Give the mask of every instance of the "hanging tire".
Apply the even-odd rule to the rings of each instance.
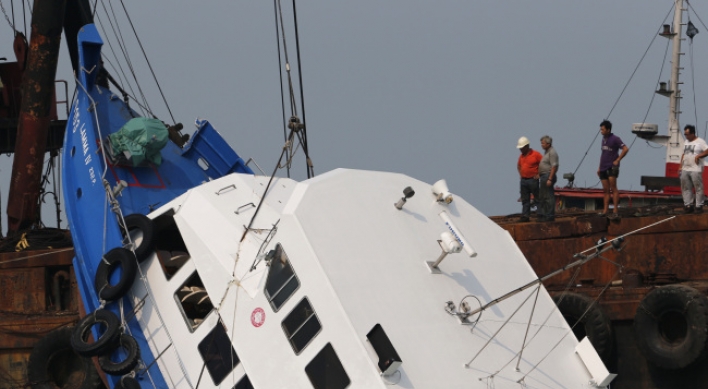
[[[115,389],[141,389],[141,387],[137,380],[134,378],[126,376],[127,377],[122,377],[116,384],[114,388]]]
[[[71,338],[74,327],[61,327],[50,332],[37,342],[31,352],[27,366],[27,378],[32,389],[53,389],[58,388],[91,389],[97,388],[101,384],[100,377],[91,359],[83,357],[76,353],[71,346]]]
[[[637,346],[648,361],[654,365],[666,369],[680,369],[691,365],[705,357],[708,344],[708,297],[691,287],[677,284],[661,286],[648,293],[640,303],[634,318],[634,330]]]
[[[101,368],[106,374],[122,376],[128,373],[134,369],[138,362],[140,355],[139,347],[137,341],[131,336],[126,334],[122,334],[119,339],[119,343],[117,348],[102,355],[98,361]],[[111,357],[114,352],[122,348],[127,355],[122,361],[114,362]]]
[[[141,263],[150,256],[154,248],[154,226],[152,220],[146,216],[141,214],[132,214],[125,217],[126,228],[135,246],[133,250],[137,259]]]
[[[101,299],[110,302],[118,299],[124,295],[131,287],[134,281],[137,271],[138,265],[132,252],[126,249],[118,247],[111,250],[104,255],[97,269],[95,277],[95,288]],[[109,284],[111,275],[119,266],[121,269],[121,276],[118,282],[114,285]]]
[[[115,348],[118,342],[120,326],[120,322],[117,316],[113,312],[103,309],[99,309],[81,319],[77,324],[73,331],[71,338],[71,344],[74,350],[80,355],[87,357],[97,356],[105,353]],[[104,331],[95,342],[89,344],[89,336],[94,325],[103,325]]]
[[[573,331],[578,341],[587,336],[604,363],[607,365],[611,363],[614,347],[614,339],[612,333],[610,320],[595,301],[584,295],[571,292],[565,292],[552,298],[558,307],[561,313],[571,327],[574,325]],[[580,319],[579,324],[575,324]]]

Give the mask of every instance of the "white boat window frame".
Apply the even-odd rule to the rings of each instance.
[[[322,332],[323,325],[306,295],[288,314],[281,322],[281,326],[292,348],[296,355],[300,355],[305,348]],[[293,340],[304,327],[312,322],[313,318],[319,327],[299,350],[293,341]],[[296,327],[291,334],[284,323],[289,320],[300,308],[303,303],[308,305],[310,311],[311,311],[303,321]]]
[[[301,283],[293,266],[287,254],[280,243],[277,243],[274,249],[268,253],[268,263],[269,269],[264,287],[263,286],[264,294],[274,312],[278,312],[290,299],[300,287]],[[283,268],[288,267],[292,273],[280,286],[272,295],[268,292],[268,288],[273,267],[273,263],[278,260],[277,255],[280,254],[280,260],[284,261]],[[274,302],[280,294],[294,279],[296,283],[295,286],[286,298],[281,301],[279,305]]]
[[[201,277],[195,269],[192,274],[174,291],[173,296],[174,299],[179,308],[186,326],[192,334],[202,323],[206,321],[208,317],[214,313],[216,309],[210,301],[209,301],[213,308],[203,317],[201,322],[197,324],[194,321],[194,319],[189,317],[184,308],[184,304],[181,300],[178,294],[183,287],[196,276],[201,282]],[[202,283],[203,288],[203,282]]]

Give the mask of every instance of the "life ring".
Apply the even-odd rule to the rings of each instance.
[[[124,376],[117,382],[114,388],[115,389],[141,389],[140,385],[136,379],[128,376]]]
[[[563,316],[571,327],[574,325],[573,332],[579,340],[587,336],[595,349],[605,364],[610,364],[614,348],[614,340],[609,319],[600,306],[593,300],[582,294],[571,292],[563,292],[562,294],[554,296],[553,299]],[[581,317],[580,323],[576,324]]]
[[[104,255],[97,269],[95,277],[95,288],[101,299],[107,301],[113,301],[123,296],[130,288],[134,281],[138,266],[133,253],[124,248],[119,247],[111,250]],[[121,269],[121,275],[119,280],[114,286],[110,282],[110,276],[119,266]]]
[[[32,389],[51,389],[68,387],[69,382],[72,389],[94,389],[101,385],[100,377],[91,359],[80,356],[72,348],[70,339],[74,328],[70,326],[66,326],[51,331],[36,343],[30,355],[27,367],[27,376]]]
[[[103,309],[99,309],[81,319],[77,324],[73,331],[71,338],[71,345],[78,354],[87,357],[97,356],[115,348],[118,342],[120,326],[120,322],[117,316],[113,312]],[[89,337],[92,326],[100,324],[105,328],[103,332],[95,342],[89,344]]]
[[[154,226],[152,220],[146,216],[141,214],[131,214],[124,218],[127,230],[135,246],[133,250],[137,259],[141,263],[150,256],[154,248]]]
[[[650,291],[641,302],[636,312],[634,320],[634,330],[637,346],[648,361],[659,367],[667,369],[679,369],[689,366],[705,357],[708,344],[708,298],[704,294],[689,286],[676,284],[662,286]]]
[[[136,340],[131,336],[126,334],[122,334],[119,339],[119,344],[117,348],[106,353],[99,357],[99,365],[104,372],[108,374],[121,376],[126,374],[133,370],[137,364],[140,356],[139,346]],[[125,355],[127,355],[122,361],[114,362],[111,355],[119,349],[125,350]]]

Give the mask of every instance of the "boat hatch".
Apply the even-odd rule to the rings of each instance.
[[[265,288],[265,294],[273,310],[277,312],[282,306],[294,293],[299,287],[300,283],[291,265],[287,255],[280,244],[277,244],[275,249],[270,251],[267,256],[268,266],[270,267],[267,278]]]
[[[331,344],[327,343],[324,347],[305,368],[306,373],[314,388],[317,389],[343,389],[349,386],[351,381],[343,367],[340,360]]]
[[[378,366],[384,376],[390,375],[397,371],[402,363],[402,361],[390,340],[380,324],[378,322],[367,335],[368,340],[379,358],[378,362]]]
[[[227,334],[223,324],[219,323],[215,327],[199,344],[198,348],[207,369],[215,385],[219,385],[223,380],[240,362],[238,357]]]

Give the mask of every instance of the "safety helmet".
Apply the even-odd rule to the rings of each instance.
[[[524,147],[525,146],[529,145],[529,143],[530,143],[528,138],[524,136],[520,137],[517,144],[517,148],[520,149]]]

